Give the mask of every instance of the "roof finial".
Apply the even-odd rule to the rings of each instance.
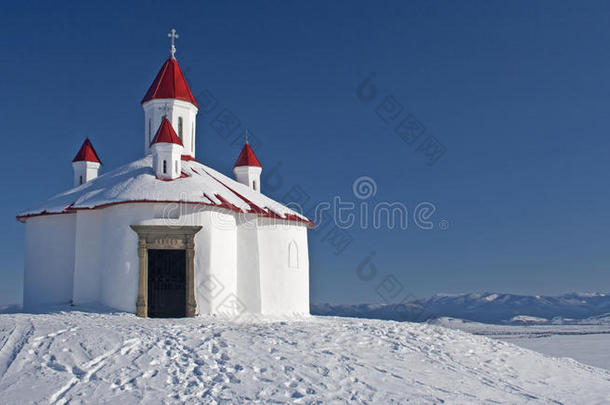
[[[246,127],[245,132],[245,143],[248,144],[248,130]]]
[[[175,39],[180,37],[178,36],[180,35],[176,34],[176,30],[172,28],[170,33],[167,34],[170,39],[171,37],[171,46],[170,50],[171,58],[174,59],[175,57],[176,48],[175,47]]]

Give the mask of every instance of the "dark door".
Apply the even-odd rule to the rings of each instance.
[[[182,317],[186,316],[186,271],[185,250],[164,250],[148,249],[148,317],[155,317],[164,318],[175,317]]]

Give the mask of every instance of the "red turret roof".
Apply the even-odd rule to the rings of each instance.
[[[251,166],[262,167],[262,166],[253,151],[249,144],[246,142],[234,166],[234,167],[247,166]]]
[[[144,103],[153,99],[177,99],[189,102],[198,107],[197,103],[180,68],[178,63],[175,58],[170,57],[164,64],[158,73],[143,99],[141,103]]]
[[[101,162],[92,144],[87,137],[80,149],[72,161],[75,162],[82,161],[97,162],[101,164]]]
[[[163,117],[161,124],[151,144],[162,143],[172,143],[176,144],[183,145],[180,139],[177,135],[167,117]]]

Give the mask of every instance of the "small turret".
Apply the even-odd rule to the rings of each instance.
[[[163,117],[159,128],[150,146],[153,159],[153,168],[157,178],[164,180],[172,180],[181,177],[181,157],[183,150],[183,144],[177,135],[168,119]]]
[[[102,164],[90,140],[87,138],[82,145],[76,156],[73,159],[72,163],[74,174],[74,185],[75,187],[85,183],[97,177]]]
[[[260,192],[260,176],[262,172],[262,167],[261,165],[246,139],[246,142],[234,166],[233,170],[237,181],[249,187],[255,191]]]

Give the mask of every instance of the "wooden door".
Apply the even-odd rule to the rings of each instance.
[[[168,318],[181,317],[186,316],[186,257],[185,250],[148,249],[148,317]]]

